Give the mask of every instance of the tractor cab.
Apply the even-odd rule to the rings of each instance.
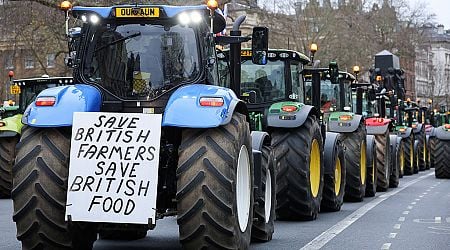
[[[39,78],[19,79],[13,81],[13,85],[11,87],[11,91],[16,88],[15,93],[19,95],[19,99],[18,108],[19,113],[23,113],[28,106],[34,101],[35,101],[38,94],[45,89],[73,84],[73,80],[72,77],[41,77]],[[46,100],[38,100],[42,102]],[[46,101],[51,101],[50,99]]]
[[[302,74],[301,73],[305,64],[309,63],[309,58],[305,55],[295,51],[287,50],[269,49],[267,56],[267,63],[264,65],[255,64],[252,60],[252,51],[249,49],[243,49],[241,53],[241,60],[240,95],[243,100],[246,100],[248,108],[252,116],[258,116],[260,121],[253,125],[256,130],[260,130],[266,126],[266,119],[269,108],[275,103],[292,102],[304,103],[305,93]],[[228,49],[218,54],[219,60],[219,73],[221,86],[230,87],[230,76],[228,73],[229,62],[228,55],[229,57]]]
[[[337,66],[333,61],[328,68],[317,68],[305,69],[304,78],[306,90],[306,104],[314,104],[318,105],[325,118],[327,118],[331,112],[348,112],[352,110],[352,84],[356,78],[350,73],[343,71],[338,71]],[[314,97],[314,88],[319,88],[320,93],[320,97]],[[313,74],[317,74],[318,80],[320,76],[320,85],[314,78]]]
[[[75,70],[74,75],[77,81],[97,86],[103,94],[104,104],[102,108],[126,111],[127,106],[135,106],[135,102],[146,101],[151,102],[161,97],[164,103],[153,103],[161,109],[157,109],[159,113],[170,95],[177,88],[183,85],[197,83],[217,85],[218,78],[215,60],[215,40],[213,34],[222,31],[225,26],[225,20],[223,16],[210,10],[205,6],[192,6],[188,7],[180,6],[130,5],[107,7],[73,7],[71,14],[81,23],[81,27],[74,28],[69,32],[71,56],[68,60]],[[209,18],[213,15],[213,23]]]

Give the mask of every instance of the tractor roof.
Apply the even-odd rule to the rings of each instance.
[[[352,82],[356,79],[354,75],[345,71],[339,71],[339,78],[343,78]],[[305,70],[310,71],[317,71],[319,72],[328,74],[329,69],[327,68],[310,68]],[[312,75],[308,74],[304,76],[307,78],[310,78],[311,76]],[[327,77],[326,75],[325,77]]]
[[[302,53],[293,50],[283,49],[269,49],[268,52],[268,57],[269,59],[273,58],[277,58],[282,59],[287,58],[292,60],[296,60],[300,61],[304,64],[306,64],[310,62],[310,58],[305,55]],[[252,53],[247,53],[243,52],[245,53],[241,53],[241,56],[246,57],[250,57]],[[244,51],[251,51],[251,49],[249,48],[245,48],[241,50]]]
[[[118,5],[106,7],[91,7],[77,6],[73,7],[72,11],[72,15],[75,17],[85,14],[90,13],[97,13],[100,17],[105,18],[113,17],[114,10],[117,8],[137,8],[156,7],[163,11],[160,17],[173,18],[178,14],[184,11],[189,10],[197,10],[204,11],[208,10],[206,5],[190,6],[178,6],[156,5],[133,5],[127,4],[129,5]]]
[[[39,84],[59,83],[61,84],[63,83],[68,84],[72,84],[73,82],[73,78],[71,77],[41,77],[37,78],[33,78],[21,79],[13,80],[13,83],[20,86],[20,85]]]

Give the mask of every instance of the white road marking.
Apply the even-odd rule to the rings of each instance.
[[[422,194],[425,195],[429,193],[425,192]]]
[[[407,206],[407,210],[408,208],[409,210],[413,209],[413,206]]]
[[[301,248],[301,250],[318,249],[322,248],[325,245],[344,230],[368,212],[382,202],[388,198],[396,194],[410,186],[420,181],[429,176],[434,175],[434,171],[427,174],[419,177],[407,183],[402,187],[400,187],[395,190],[381,196],[377,197],[373,200],[361,207],[348,216],[331,227],[327,230],[323,232],[311,241]]]
[[[409,214],[409,211],[403,211],[402,215],[403,214],[405,215]]]
[[[420,201],[420,199],[415,199],[416,201]]]
[[[435,217],[435,223],[441,223],[441,217]]]
[[[401,228],[401,224],[395,224],[393,228],[396,229],[400,229]]]
[[[396,238],[397,233],[390,233],[389,238]]]
[[[423,198],[424,196],[425,195],[420,195],[419,198]]]
[[[398,221],[405,221],[405,217],[399,217]]]
[[[412,202],[411,205],[413,205],[417,204],[417,202]]]
[[[447,217],[446,219],[447,223],[450,223],[450,217]]]
[[[386,250],[390,249],[391,243],[384,243],[381,248],[382,250]]]

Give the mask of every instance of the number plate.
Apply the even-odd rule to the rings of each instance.
[[[160,16],[160,9],[158,8],[117,8],[115,9],[116,17],[121,18],[125,18],[123,17],[130,18],[155,18]]]
[[[148,224],[150,217],[155,223],[158,171],[162,114],[156,114],[85,112],[75,112],[73,118],[69,171],[66,219],[70,216],[73,221]]]
[[[10,94],[16,95],[21,93],[21,90],[19,86],[15,85],[11,85],[10,88]]]

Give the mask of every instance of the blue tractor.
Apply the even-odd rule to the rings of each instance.
[[[157,219],[176,215],[182,247],[189,249],[210,248],[247,249],[251,240],[268,241],[272,239],[274,214],[273,178],[266,174],[273,158],[273,153],[262,150],[269,140],[264,132],[250,131],[247,105],[237,97],[240,82],[234,82],[232,89],[219,86],[216,50],[216,44],[231,44],[231,50],[239,61],[241,43],[251,39],[240,35],[223,36],[215,35],[225,29],[225,20],[218,9],[216,0],[200,6],[124,5],[108,7],[73,7],[66,0],[62,5],[68,21],[71,15],[81,27],[69,29],[66,21],[70,52],[66,62],[72,67],[75,85],[52,88],[42,91],[24,113],[22,120],[24,125],[13,171],[13,187],[12,194],[17,235],[24,249],[39,247],[56,248],[91,249],[96,237],[133,239],[145,237],[147,230],[155,228]],[[252,44],[256,62],[264,63],[267,52],[267,28],[254,29]],[[241,69],[231,64],[231,69],[235,75]]]

